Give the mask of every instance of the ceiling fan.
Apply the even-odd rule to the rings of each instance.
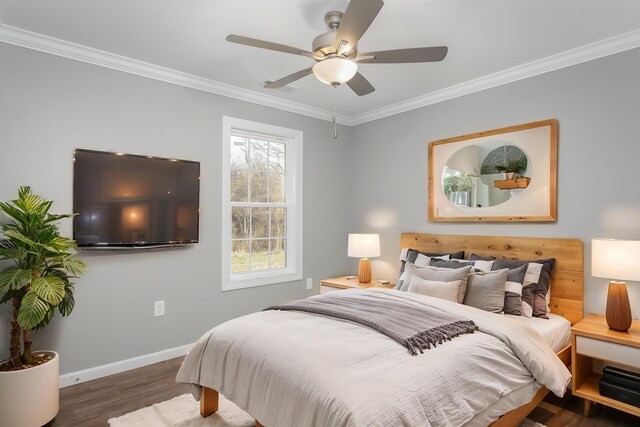
[[[316,61],[315,65],[277,80],[265,83],[264,88],[277,89],[313,73],[322,82],[336,87],[345,82],[357,95],[361,96],[372,93],[375,89],[365,77],[358,72],[358,64],[413,63],[442,61],[446,57],[448,50],[447,46],[412,48],[362,53],[357,51],[357,43],[372,23],[384,4],[382,0],[351,0],[344,13],[337,11],[330,11],[325,16],[325,22],[332,30],[320,35],[313,40],[311,51],[237,35],[229,35],[225,40],[235,43],[308,57]]]

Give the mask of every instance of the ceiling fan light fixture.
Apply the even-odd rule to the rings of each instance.
[[[333,85],[346,83],[354,77],[358,70],[358,65],[353,60],[337,57],[333,57],[320,61],[313,66],[313,74],[322,82],[329,85]]]

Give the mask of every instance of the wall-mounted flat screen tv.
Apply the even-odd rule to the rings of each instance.
[[[199,186],[200,162],[79,149],[74,152],[74,190],[73,212],[78,214],[73,221],[74,238],[80,248],[136,248],[180,245],[198,242],[199,216]]]

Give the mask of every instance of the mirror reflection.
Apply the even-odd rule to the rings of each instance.
[[[522,149],[514,145],[498,140],[493,140],[467,146],[456,151],[448,160],[443,168],[442,179],[442,188],[449,201],[457,206],[477,208],[495,206],[505,202],[525,191],[531,180],[531,160]]]

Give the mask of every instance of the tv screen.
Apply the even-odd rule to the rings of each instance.
[[[74,153],[74,201],[73,211],[78,214],[73,221],[74,238],[79,247],[136,247],[198,243],[199,203],[199,162],[79,149]]]

